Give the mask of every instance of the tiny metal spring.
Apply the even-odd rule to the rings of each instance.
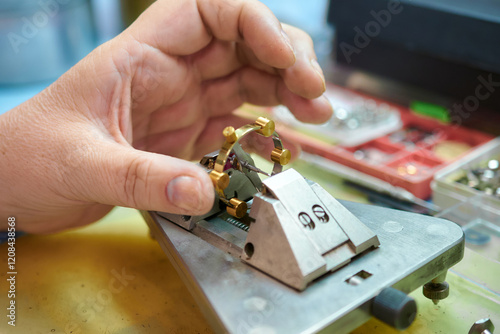
[[[249,228],[247,225],[233,218],[229,217],[228,216],[225,220],[229,223],[243,230],[248,232]]]

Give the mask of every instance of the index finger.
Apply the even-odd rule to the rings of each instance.
[[[249,46],[261,62],[270,66],[278,68],[287,68],[293,65],[295,61],[293,48],[288,37],[282,28],[280,23],[270,10],[263,4],[255,0],[192,0],[186,1],[164,0],[158,0],[131,26],[130,30],[139,42],[143,42],[158,49],[167,54],[177,56],[186,56],[200,51],[211,42],[213,38],[226,41],[242,42]]]

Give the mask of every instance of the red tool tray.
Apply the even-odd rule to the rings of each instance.
[[[383,136],[354,147],[335,146],[297,131],[290,128],[280,127],[279,132],[287,137],[300,143],[304,151],[315,154],[342,164],[383,180],[395,186],[403,188],[422,199],[428,199],[431,195],[430,182],[437,171],[479,146],[491,140],[493,136],[474,130],[456,125],[446,124],[431,118],[414,114],[407,108],[370,97],[371,99],[389,104],[399,110],[403,124],[402,129]],[[459,154],[453,154],[453,150],[458,150]]]

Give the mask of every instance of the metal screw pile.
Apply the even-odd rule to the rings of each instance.
[[[493,195],[500,198],[500,161],[493,159],[489,160],[486,168],[465,169],[466,175],[457,181],[470,187],[483,192],[489,195]]]

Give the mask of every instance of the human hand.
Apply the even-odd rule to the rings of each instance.
[[[115,205],[192,215],[201,214],[209,210],[213,203],[213,186],[207,174],[194,164],[183,159],[195,159],[219,147],[222,142],[221,130],[228,125],[239,126],[248,122],[232,114],[233,110],[245,102],[261,105],[285,104],[300,120],[317,123],[326,121],[331,115],[331,107],[323,94],[325,87],[323,74],[316,62],[311,39],[302,31],[280,23],[264,5],[252,0],[184,0],[158,0],[132,25],[119,36],[96,49],[48,88],[30,100],[0,117],[0,207],[1,225],[7,222],[6,216],[16,216],[19,229],[32,233],[52,232],[91,223],[102,217]]]

